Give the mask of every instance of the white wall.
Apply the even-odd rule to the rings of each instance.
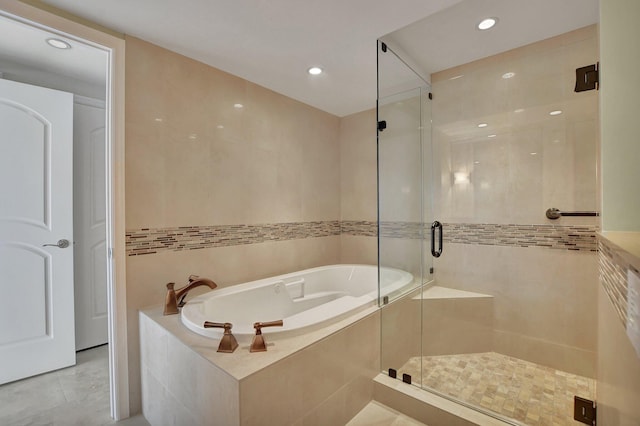
[[[602,152],[603,208],[602,226],[604,231],[640,231],[640,193],[635,186],[640,180],[640,121],[638,117],[640,110],[640,90],[638,86],[638,73],[640,66],[640,51],[637,46],[637,42],[640,38],[640,26],[637,21],[640,16],[640,3],[636,0],[601,0],[600,46],[601,50],[601,130]]]

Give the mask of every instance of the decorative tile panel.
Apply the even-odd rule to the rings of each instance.
[[[599,266],[600,280],[603,287],[615,309],[622,323],[626,329],[628,319],[627,310],[628,303],[627,300],[627,270],[632,266],[621,257],[616,254],[615,250],[601,239],[599,242]]]

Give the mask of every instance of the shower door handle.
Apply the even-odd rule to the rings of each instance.
[[[443,229],[442,224],[438,221],[434,221],[431,226],[431,250],[432,256],[437,258],[441,256],[443,248]],[[435,249],[435,238],[436,230],[439,230],[438,235],[439,233],[438,242],[438,250]]]

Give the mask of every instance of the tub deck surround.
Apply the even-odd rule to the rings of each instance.
[[[370,401],[373,390],[372,378],[378,373],[380,362],[380,316],[377,301],[378,266],[369,265],[328,265],[237,285],[206,293],[191,300],[183,308],[182,315],[165,316],[160,306],[139,312],[141,352],[142,402],[144,414],[151,424],[193,424],[248,425],[295,424],[310,418],[319,424],[344,424]],[[298,319],[303,327],[278,333],[279,328],[263,329],[267,352],[251,352],[254,322],[274,320],[273,316],[285,316],[285,321]],[[221,339],[219,334],[209,335],[210,328],[197,329],[206,320],[217,322],[233,322],[238,347],[231,353],[217,351]],[[386,267],[382,272],[382,283],[388,283],[388,292],[401,291],[414,282],[413,275]],[[325,300],[328,293],[337,293],[339,297],[332,300]],[[313,321],[309,326],[303,319],[306,312]],[[192,323],[184,321],[191,309]],[[317,316],[334,316],[329,322]],[[297,301],[303,302],[299,309],[292,305]],[[346,301],[349,309],[340,310]],[[360,299],[360,304],[347,303]]]
[[[275,333],[271,333],[271,329],[264,329],[263,334],[267,343],[268,352],[254,353],[249,352],[253,334],[236,335],[239,346],[232,354],[216,352],[220,339],[201,336],[186,328],[178,315],[168,316],[163,315],[161,306],[140,310],[140,315],[154,322],[167,331],[183,344],[236,380],[241,380],[299,351],[312,344],[337,332],[351,324],[374,313],[378,310],[377,306],[372,306],[353,315],[322,328],[301,335],[289,337],[280,337]]]
[[[372,378],[379,372],[379,309],[373,307],[318,330],[299,336],[282,338],[264,331],[268,352],[249,353],[251,336],[238,336],[239,346],[234,353],[216,353],[219,341],[193,333],[181,323],[179,316],[163,316],[159,306],[139,312],[140,320],[142,386],[142,402],[144,415],[151,425],[162,424],[175,425],[192,424],[197,425],[218,424],[227,426],[241,425],[302,424],[303,419],[314,420],[313,424],[344,424],[371,400],[373,389]]]

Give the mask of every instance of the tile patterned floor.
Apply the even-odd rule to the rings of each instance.
[[[77,353],[77,362],[76,366],[63,369],[0,386],[0,425],[7,426],[58,426],[70,426],[74,425],[91,426],[113,425],[114,424],[132,426],[149,426],[142,416],[116,423],[110,416],[108,365],[108,345],[98,347]]]
[[[410,374],[414,377],[420,377],[420,370],[424,371],[423,387],[432,388],[442,393],[501,414],[531,426],[561,426],[578,424],[573,419],[573,397],[576,395],[593,400],[595,396],[595,381],[590,379],[493,352],[482,353],[424,357],[412,357],[399,372]]]

